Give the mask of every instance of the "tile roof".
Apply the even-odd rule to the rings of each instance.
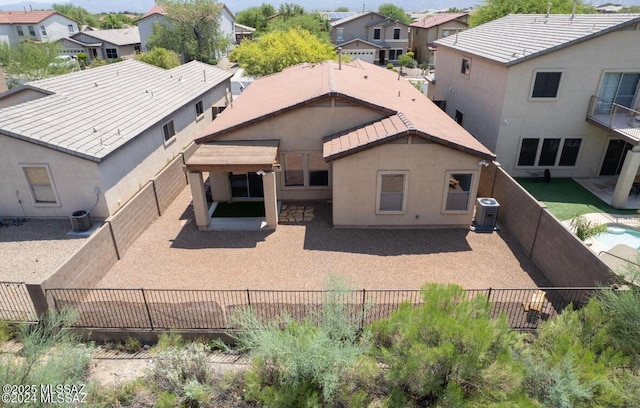
[[[361,61],[341,64],[334,61],[312,64],[303,64],[290,67],[280,73],[258,79],[249,87],[207,127],[196,141],[202,143],[213,140],[218,136],[262,120],[332,96],[374,109],[386,116],[382,120],[336,135],[329,135],[324,144],[324,156],[328,161],[409,133],[420,135],[430,140],[486,158],[494,158],[493,154],[471,135],[407,81],[399,78],[395,72]]]
[[[143,19],[152,15],[157,14],[162,15],[166,15],[166,13],[164,7],[159,5],[154,5],[151,9],[146,12],[140,19]]]
[[[0,24],[36,24],[55,14],[59,14],[55,10],[48,10],[46,11],[0,11]]]
[[[76,33],[70,37],[78,41],[81,36],[85,36],[96,39],[100,41],[107,42],[120,46],[141,43],[138,26],[128,28],[85,31]],[[80,41],[84,43],[88,43],[88,41]]]
[[[410,26],[416,28],[429,28],[437,26],[463,17],[468,16],[468,13],[440,13],[442,14],[437,14],[426,17],[418,21],[411,24]]]
[[[133,60],[126,61],[28,83],[27,86],[52,94],[31,101],[0,109],[0,134],[24,140],[87,159],[98,162],[148,129],[167,119],[179,108],[189,103],[232,76],[232,73],[195,61],[167,70]]]
[[[350,40],[337,45],[335,46],[338,47],[345,46],[356,42],[360,42],[373,48],[379,48],[377,49],[383,48],[381,44],[375,44],[359,38],[355,38],[355,39]]]
[[[547,18],[544,14],[532,15],[513,14],[436,41],[437,45],[451,48],[499,62],[508,66],[516,64],[577,43],[582,42],[618,29],[635,25],[640,23],[640,14],[577,14],[572,19],[570,15],[551,14]]]

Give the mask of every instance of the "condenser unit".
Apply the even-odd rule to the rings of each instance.
[[[496,222],[500,205],[494,198],[477,198],[476,207],[476,214],[474,220],[474,226],[477,228],[489,230],[493,230],[496,226]]]

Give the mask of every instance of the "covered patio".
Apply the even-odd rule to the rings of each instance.
[[[601,177],[579,178],[574,178],[574,180],[600,199],[613,207],[624,209],[640,209],[640,177],[637,182],[635,177],[632,181],[634,182],[629,186],[627,197],[622,206],[617,206],[613,204],[614,196],[619,180],[619,176],[599,176]]]
[[[234,229],[238,230],[249,229],[275,229],[278,221],[278,208],[275,172],[281,168],[277,162],[279,140],[252,140],[250,141],[218,141],[200,145],[184,166],[188,176],[193,202],[193,208],[196,224],[199,230]],[[218,203],[233,201],[264,201],[265,216],[254,219],[245,219],[231,218],[224,220],[212,220],[212,216]],[[210,191],[211,204],[206,190]]]

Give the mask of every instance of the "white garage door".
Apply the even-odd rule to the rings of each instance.
[[[343,53],[351,56],[354,60],[359,59],[370,63],[374,63],[376,51],[368,49],[348,49],[343,51]]]

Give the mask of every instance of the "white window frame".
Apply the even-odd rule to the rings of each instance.
[[[73,24],[69,24],[68,27],[68,32],[70,33],[74,33],[75,31]]]
[[[339,42],[344,42],[344,29],[343,27],[339,27],[337,28],[336,29],[336,41]]]
[[[563,79],[565,74],[564,69],[554,68],[549,68],[547,69],[534,69],[532,77],[529,91],[528,96],[528,100],[534,102],[543,102],[556,101],[560,96],[562,88]],[[560,79],[556,93],[556,97],[533,97],[533,93],[538,73],[560,73]]]
[[[31,163],[27,164],[20,164],[20,166],[23,170],[23,173],[33,201],[35,207],[61,207],[61,204],[50,169],[48,164],[40,163],[36,163],[32,164]],[[45,168],[47,175],[53,194],[55,198],[55,202],[39,202],[36,197],[33,187],[29,178],[26,169],[29,168]]]
[[[287,151],[281,153],[280,158],[281,156],[280,162],[282,166],[281,177],[282,186],[283,190],[320,189],[330,189],[332,186],[332,176],[331,167],[327,163],[328,181],[328,185],[316,185],[314,186],[310,185],[310,178],[309,155],[315,154],[322,156],[322,151]],[[286,185],[286,154],[302,154],[302,161],[303,183],[302,185]]]
[[[40,25],[40,29],[42,37],[47,37],[47,33],[46,28],[44,25]]]
[[[560,169],[568,169],[577,168],[580,156],[580,155],[583,150],[583,145],[585,138],[582,136],[577,136],[555,137],[549,136],[551,137],[522,137],[519,142],[514,163],[514,168],[521,169],[528,169],[545,167]],[[577,153],[575,163],[571,166],[563,166],[559,165],[562,155],[566,139],[580,139],[580,146]],[[539,163],[545,139],[559,139],[559,149],[556,155],[555,160],[553,165],[540,165]],[[534,164],[530,165],[521,165],[517,163],[520,161],[520,156],[524,139],[537,139],[538,143],[534,160]]]
[[[36,32],[33,26],[32,25],[28,25],[27,27],[29,32],[29,35],[34,37],[36,36]]]
[[[391,215],[406,214],[406,209],[408,192],[409,180],[409,170],[379,170],[377,173],[376,205],[376,214],[385,215]],[[382,188],[382,180],[383,176],[399,176],[401,175],[404,177],[403,182],[403,186],[401,210],[380,210]]]
[[[201,119],[204,115],[204,109],[203,100],[200,100],[196,102],[194,106],[195,108],[195,113],[196,119]]]
[[[21,25],[17,25],[16,27],[17,33],[19,37],[23,37],[24,36],[24,32],[22,27]]]
[[[472,198],[477,190],[477,186],[479,175],[478,170],[447,170],[445,174],[443,192],[444,190],[442,205],[442,214],[465,214],[470,213],[473,209],[473,202]],[[450,193],[450,184],[454,174],[468,174],[472,177],[468,192],[463,191],[459,194],[468,194],[467,204],[465,210],[447,210],[448,197]]]
[[[118,57],[118,52],[117,48],[105,48],[105,55],[107,59],[117,59]],[[111,52],[115,52],[115,57],[109,57],[109,53]]]
[[[382,39],[382,31],[381,27],[373,27],[372,36],[374,41],[381,41]],[[378,38],[376,38],[376,30],[378,30]]]
[[[163,141],[165,146],[170,144],[177,139],[176,138],[177,132],[175,128],[175,124],[173,119],[172,119],[163,123],[162,128],[162,133]],[[173,134],[167,139],[166,137],[166,133],[170,133],[169,130],[169,125],[171,125],[171,129],[173,130]],[[167,128],[167,132],[165,132],[165,127]]]

